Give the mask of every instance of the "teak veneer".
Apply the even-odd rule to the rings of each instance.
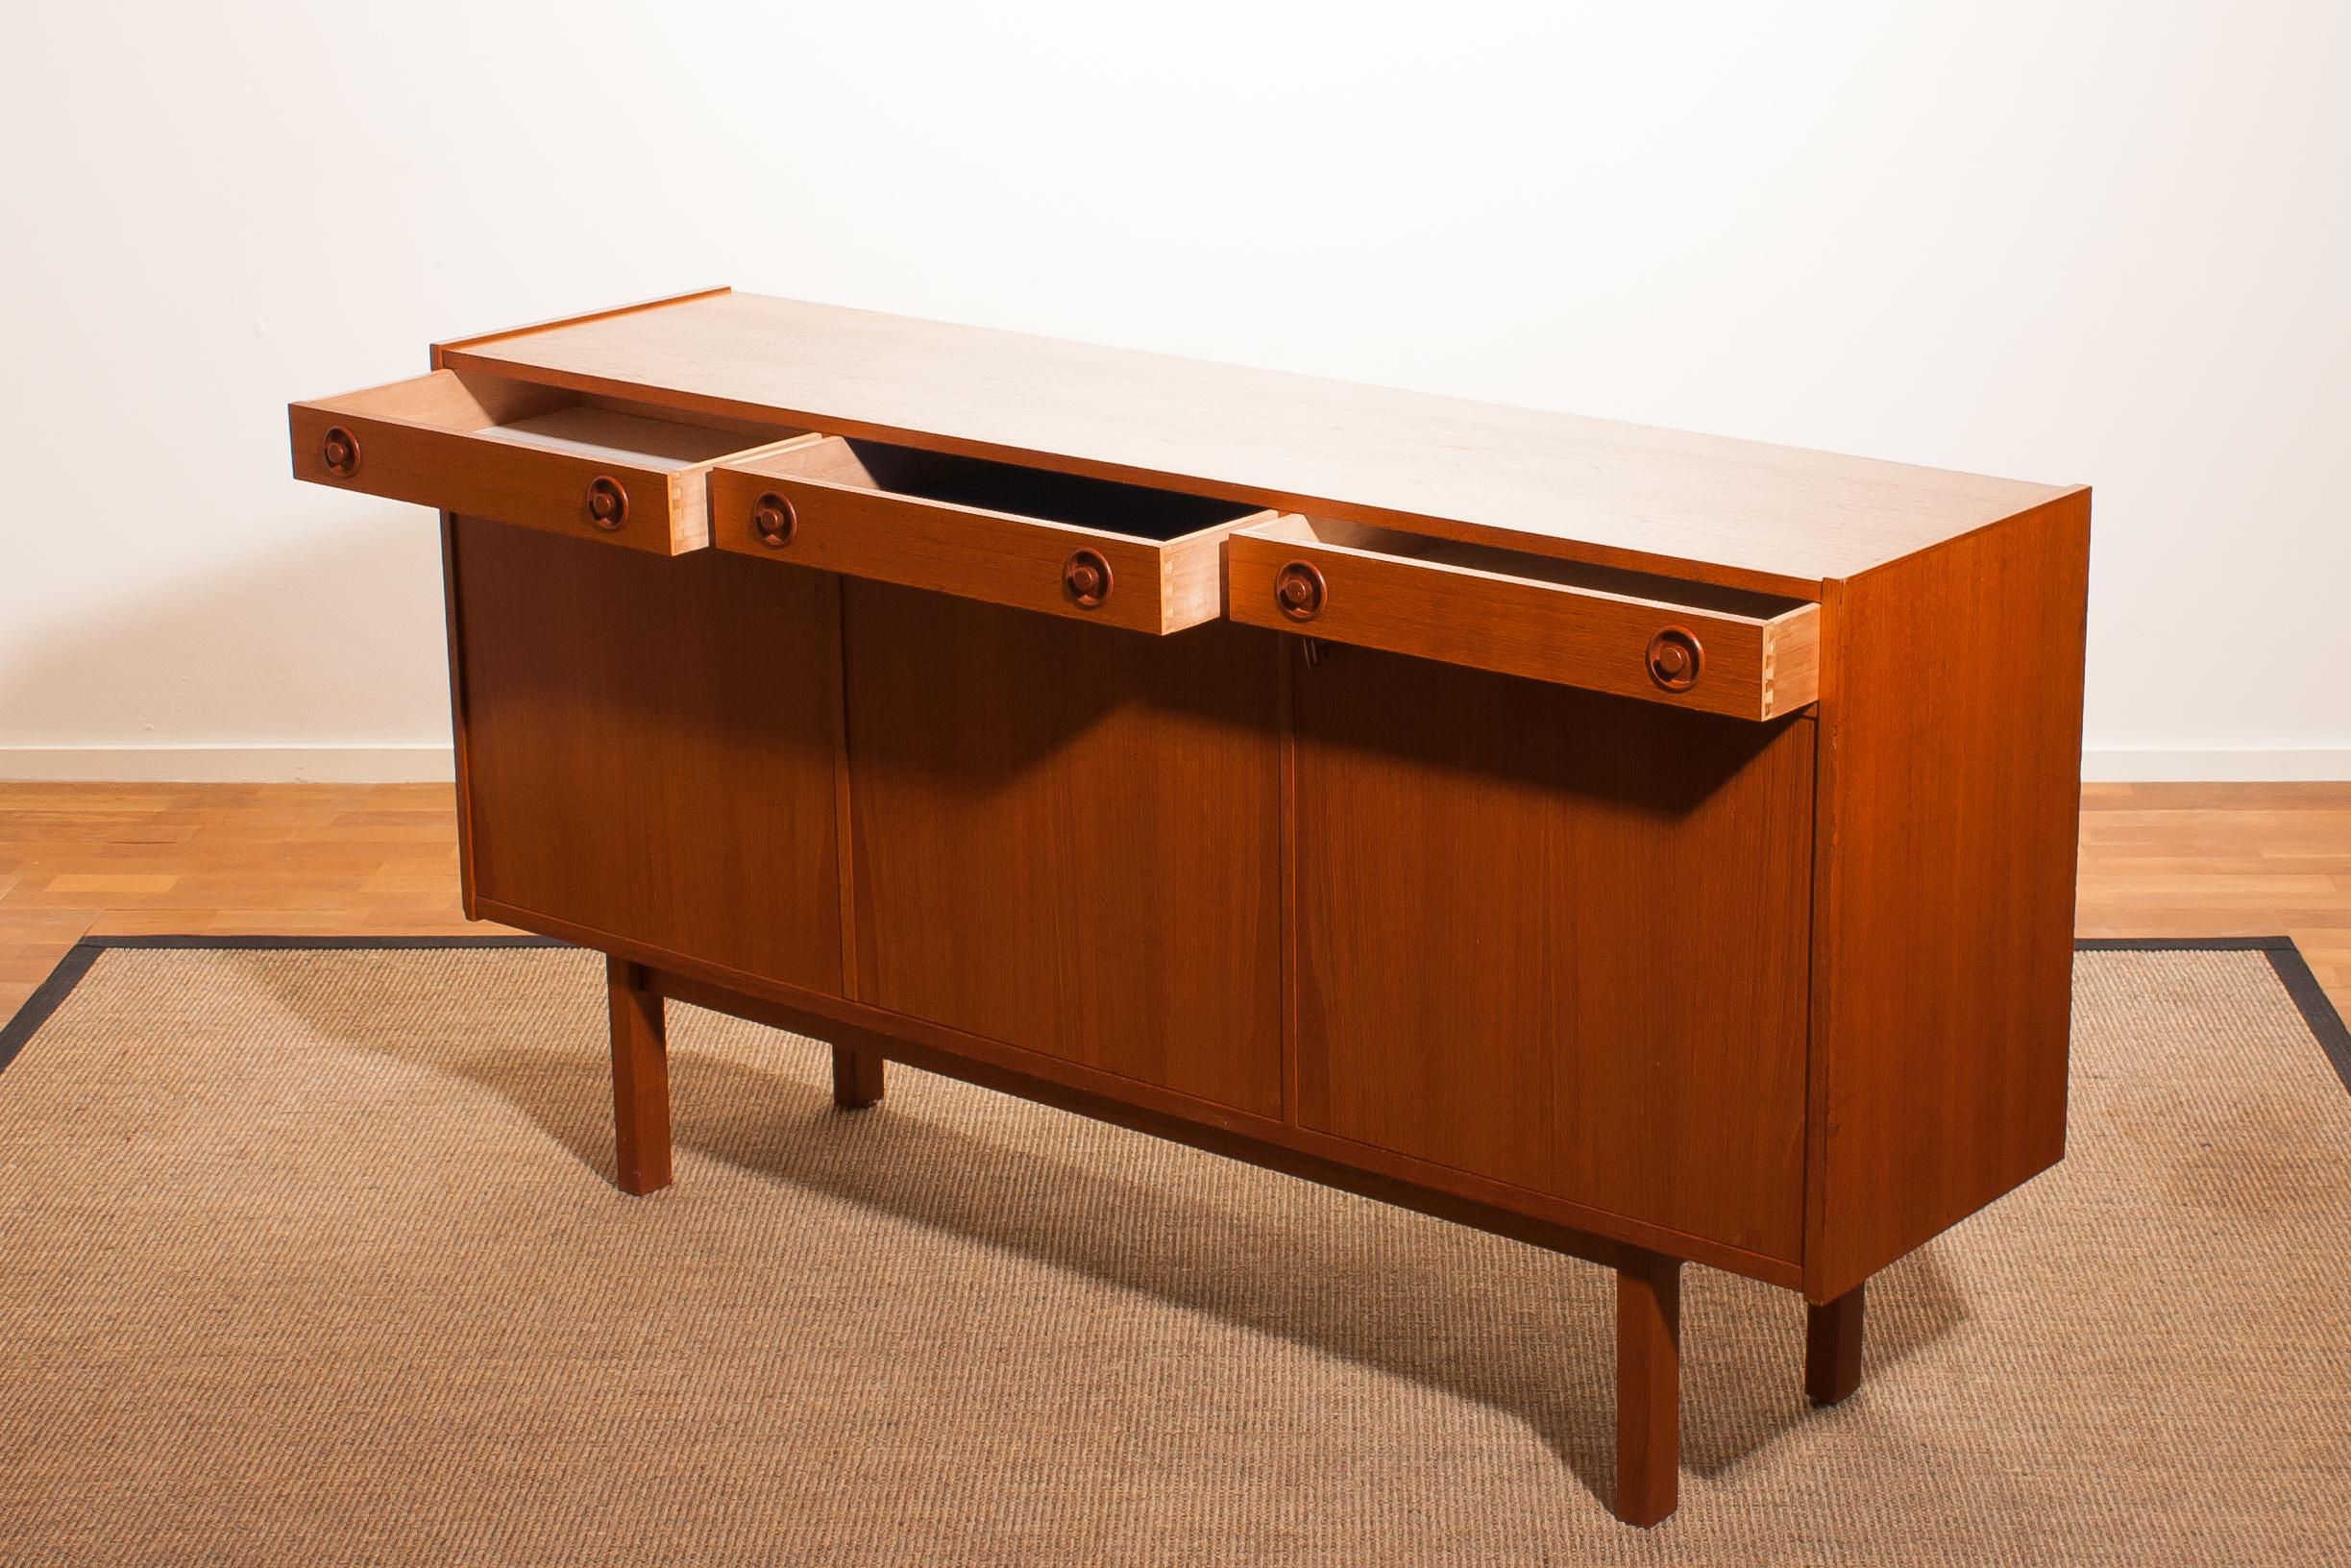
[[[1802,1292],[1807,1391],[1825,1404],[1856,1391],[1869,1276],[2062,1157],[2090,494],[735,295],[720,289],[437,346],[426,377],[290,410],[297,477],[442,511],[465,910],[608,953],[619,1180],[636,1193],[670,1180],[664,1002],[709,1006],[830,1041],[842,1108],[879,1102],[886,1060],[910,1063],[1587,1259],[1618,1271],[1619,1516],[1650,1525],[1676,1506],[1680,1265],[1702,1262]]]

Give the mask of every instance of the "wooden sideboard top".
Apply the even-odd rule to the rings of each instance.
[[[1183,489],[1314,515],[1797,596],[2035,507],[2078,487],[2031,483],[1265,371],[721,290],[441,345],[436,363],[721,415],[775,420],[854,436]]]

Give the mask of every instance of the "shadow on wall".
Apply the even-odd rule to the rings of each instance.
[[[213,562],[189,553],[184,563],[135,563],[140,530],[121,527],[92,577],[163,582],[120,596],[61,585],[49,592],[86,599],[97,607],[85,617],[45,622],[37,616],[0,641],[0,777],[11,747],[186,747],[193,751],[240,747],[441,746],[448,742],[447,689],[436,514],[370,499],[363,508],[328,508],[317,520],[270,530],[288,543]]]

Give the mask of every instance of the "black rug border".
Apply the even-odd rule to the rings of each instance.
[[[527,935],[381,936],[231,936],[129,935],[87,937],[76,943],[0,1030],[0,1071],[5,1069],[71,993],[101,954],[111,949],[280,950],[348,950],[553,948],[575,945],[556,939]],[[2351,1031],[2290,936],[2212,938],[2076,938],[2074,951],[2256,951],[2263,952],[2347,1093],[2351,1093]]]
[[[572,945],[556,939],[527,935],[484,935],[440,936],[264,936],[133,935],[86,937],[73,945],[0,1030],[0,1071],[4,1071],[70,994],[103,952],[113,949],[266,950],[359,950],[465,948],[547,948]]]
[[[2076,938],[2075,951],[2260,951],[2264,954],[2347,1092],[2351,1094],[2351,1029],[2318,982],[2292,938],[2282,936],[2222,938]]]

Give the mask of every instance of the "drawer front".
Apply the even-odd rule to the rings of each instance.
[[[1154,633],[1197,624],[1216,616],[1213,547],[1189,564],[1208,568],[1203,581],[1188,581],[1163,546],[1004,515],[942,505],[823,481],[722,473],[715,485],[716,542],[719,547],[858,577]],[[781,518],[771,498],[780,499],[790,510],[784,526],[763,527],[761,517]]]
[[[1288,518],[1236,532],[1227,544],[1227,614],[1236,622],[1751,720],[1770,719],[1810,704],[1817,697],[1817,605],[1532,558],[1371,528]]]
[[[298,479],[667,555],[705,547],[708,541],[705,478],[717,456],[806,437],[780,430],[720,429],[582,404],[574,393],[527,384],[462,378],[446,369],[409,381],[288,407],[293,469]]]
[[[444,430],[298,404],[291,415],[297,477],[334,486],[466,514],[670,554],[698,546],[693,527],[679,527],[690,515],[667,475],[565,453],[524,447],[480,434]],[[337,466],[329,456],[331,441],[356,452],[355,463]]]
[[[832,440],[720,468],[711,480],[715,543],[722,549],[859,577],[1154,634],[1164,634],[1214,620],[1221,614],[1221,543],[1229,527],[1273,515],[1237,507],[1225,525],[1176,523],[1188,530],[1167,538],[1145,537],[1118,527],[1127,506],[1212,504],[1135,489],[926,453],[894,453],[927,484],[951,486],[969,470],[983,470],[1016,501],[1024,478],[1043,496],[1075,488],[1099,512],[1103,527],[1091,527],[893,490],[890,466],[848,442]]]
[[[1806,717],[1752,725],[1369,649],[1334,647],[1315,665],[1294,667],[1293,851],[1298,1115],[1302,1125],[1783,1262],[1801,1255],[1814,725]]]

